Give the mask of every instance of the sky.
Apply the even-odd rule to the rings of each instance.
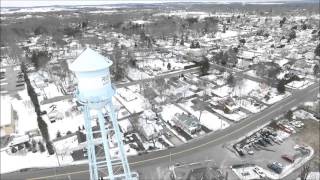
[[[128,3],[152,3],[171,2],[186,2],[190,1],[195,2],[265,2],[263,3],[268,2],[281,1],[279,0],[262,0],[264,1],[258,0],[1,0],[0,3],[1,7],[24,7],[43,6],[64,5],[96,5],[107,4]],[[299,1],[297,0],[285,0],[288,1]]]

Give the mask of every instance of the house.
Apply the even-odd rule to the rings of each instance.
[[[163,130],[162,126],[158,125],[155,121],[149,121],[145,119],[141,119],[139,122],[138,127],[139,132],[144,136],[147,141],[152,140],[154,138],[158,137],[162,134],[164,130]]]
[[[194,134],[196,132],[201,129],[201,126],[199,121],[195,116],[183,113],[176,113],[172,120],[175,124],[178,127],[182,129],[188,133],[190,134]]]

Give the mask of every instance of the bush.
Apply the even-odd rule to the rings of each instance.
[[[48,32],[46,28],[40,25],[40,26],[37,27],[34,31],[34,35],[40,35]]]
[[[60,138],[61,136],[61,135],[60,131],[57,131],[56,138]]]
[[[17,151],[18,150],[14,147],[11,148],[11,153],[16,153]]]
[[[246,42],[246,40],[245,39],[241,39],[238,41],[242,44],[245,44]]]
[[[25,148],[28,149],[32,148],[31,147],[31,144],[28,142],[23,143],[25,144]]]
[[[167,65],[167,69],[170,70],[171,68],[171,64],[169,62]]]

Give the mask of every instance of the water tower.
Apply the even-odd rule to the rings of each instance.
[[[112,98],[115,92],[111,84],[109,68],[112,64],[110,60],[89,48],[84,50],[70,66],[70,70],[74,72],[78,80],[78,88],[75,94],[77,101],[81,104],[83,108],[87,142],[87,147],[90,175],[90,180],[96,180],[100,177],[98,172],[99,168],[107,167],[108,171],[108,175],[106,179],[114,180],[117,179],[124,179],[129,180],[134,179],[132,175],[136,175],[135,173],[131,174],[123,144],[123,136],[119,129],[119,126],[115,114],[112,102]],[[116,142],[115,143],[118,150],[119,156],[118,158],[112,158],[110,152],[109,139],[111,130],[112,132],[113,130]],[[96,155],[96,145],[102,142],[105,157],[103,160],[98,162]],[[92,131],[92,122],[94,122],[93,111],[97,117],[100,130],[98,131]],[[119,174],[114,174],[113,166],[122,164],[123,171]],[[94,139],[93,133],[101,133],[101,139]],[[107,128],[107,122],[111,123],[113,128]],[[107,114],[107,120],[103,117],[105,117],[103,113]]]

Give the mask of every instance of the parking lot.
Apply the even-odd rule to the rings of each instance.
[[[290,122],[283,118],[281,120],[270,124],[240,140],[231,146],[229,149],[235,153],[241,160],[242,164],[235,168],[234,173],[244,179],[254,179],[259,174],[253,170],[256,167],[260,168],[263,174],[268,174],[268,176],[279,177],[292,171],[295,173],[300,173],[293,169],[298,168],[306,161],[307,161],[314,152],[314,154],[311,160],[311,169],[318,172],[319,164],[319,134],[314,134],[314,132],[318,132],[313,128],[319,128],[319,122],[315,121],[316,120],[304,119],[294,120]],[[311,149],[312,146],[313,152]]]
[[[3,94],[14,93],[19,90],[23,90],[25,87],[24,79],[23,75],[20,70],[18,65],[14,67],[12,66],[7,66],[3,68],[1,68],[0,91],[1,89],[1,94]]]

